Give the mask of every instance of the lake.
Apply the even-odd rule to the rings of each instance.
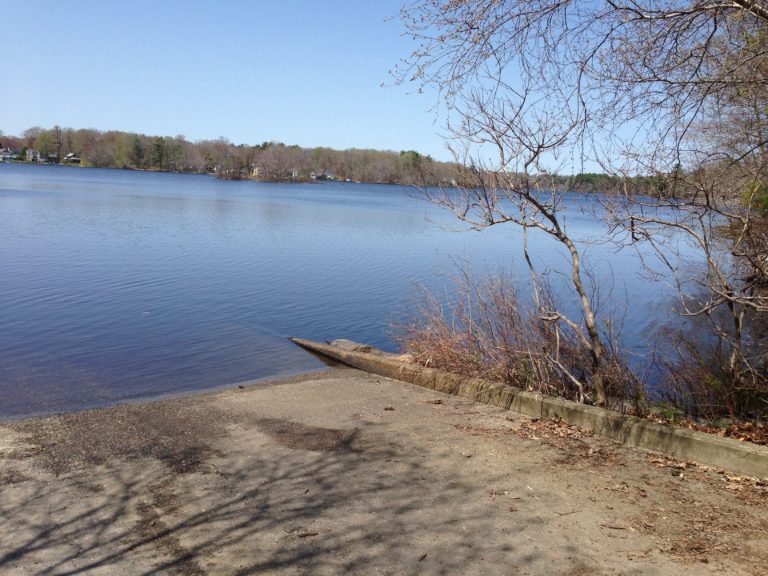
[[[417,190],[405,187],[346,183],[279,184],[223,181],[207,176],[48,166],[0,165],[0,418],[75,410],[213,388],[317,369],[324,365],[286,340],[287,335],[319,340],[350,338],[394,351],[389,325],[402,319],[419,283],[450,296],[450,279],[459,261],[470,261],[478,277],[500,269],[526,275],[516,228],[502,226],[480,232],[458,231],[459,225],[451,216],[422,199]],[[606,291],[612,290],[613,305],[625,313],[624,343],[641,353],[655,324],[669,319],[670,290],[641,276],[638,254],[598,243],[586,249]],[[568,196],[567,225],[575,237],[600,239],[605,227],[589,213],[593,199],[573,194]],[[534,235],[530,240],[537,261],[555,269],[568,269],[563,253],[547,239]]]

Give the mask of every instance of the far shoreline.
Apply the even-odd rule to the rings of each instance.
[[[222,181],[231,182],[247,182],[277,184],[303,184],[320,185],[329,183],[334,184],[356,184],[420,188],[424,185],[404,182],[391,182],[358,180],[309,178],[293,178],[272,179],[249,177],[221,177],[214,172],[206,172],[175,170],[166,170],[151,168],[139,168],[127,166],[94,166],[85,164],[49,163],[40,163],[20,161],[0,161],[0,166],[4,165],[55,168],[120,171],[121,172],[135,172],[155,174],[164,174],[198,176],[212,177]],[[445,184],[443,188],[455,188],[455,186]]]

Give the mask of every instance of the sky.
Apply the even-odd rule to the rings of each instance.
[[[441,125],[434,111],[438,96],[433,93],[415,94],[416,86],[394,86],[389,71],[416,47],[405,35],[397,14],[403,0],[229,0],[79,1],[39,0],[32,2],[6,2],[0,12],[0,36],[4,53],[0,61],[0,131],[17,136],[31,126],[91,128],[183,137],[193,141],[223,137],[239,145],[275,141],[307,147],[364,148],[395,150],[413,149],[441,160],[452,159],[440,134]]]

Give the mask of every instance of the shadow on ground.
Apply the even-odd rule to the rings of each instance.
[[[458,472],[461,455],[431,452],[428,465],[421,450],[386,441],[373,423],[347,429],[320,428],[271,417],[245,421],[208,409],[204,413],[183,402],[172,413],[129,407],[12,424],[11,428],[27,443],[7,456],[3,465],[10,469],[1,492],[0,571],[5,574],[112,574],[399,573],[464,573],[470,565],[485,573],[509,573],[510,560],[519,568],[538,562],[546,551],[548,566],[578,566],[576,544],[564,539],[553,550],[523,545],[522,532],[535,542],[542,519],[532,510],[509,508],[516,513],[505,524],[498,521],[500,506]]]

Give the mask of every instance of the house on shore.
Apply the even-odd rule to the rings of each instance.
[[[315,171],[311,172],[310,177],[313,180],[336,180],[336,176],[333,172],[329,172],[325,170],[322,170],[318,172]]]
[[[20,159],[21,155],[20,151],[7,148],[2,148],[0,151],[0,161],[4,162],[8,162]]]
[[[0,150],[0,161],[4,162],[9,161],[10,161],[10,150],[7,150],[3,148],[1,149]]]

